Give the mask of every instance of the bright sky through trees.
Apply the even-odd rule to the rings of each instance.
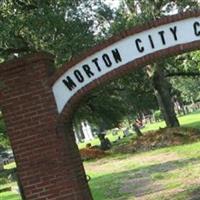
[[[105,0],[105,2],[113,8],[117,8],[119,6],[120,2],[120,0]]]

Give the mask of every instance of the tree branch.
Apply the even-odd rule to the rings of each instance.
[[[166,77],[181,76],[188,76],[193,77],[200,76],[200,72],[176,72],[178,73],[174,72],[176,73],[169,73],[164,76]]]
[[[21,47],[23,48],[11,48],[3,49],[5,48],[0,48],[0,53],[8,54],[21,53],[32,51],[34,50],[30,50],[32,49],[25,47]]]
[[[37,6],[32,4],[28,4],[20,0],[15,0],[14,3],[15,3],[22,7],[22,9],[29,10],[37,9]]]

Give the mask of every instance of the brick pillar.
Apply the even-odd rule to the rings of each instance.
[[[6,63],[0,65],[0,103],[6,123],[7,131],[9,136],[16,160],[18,172],[24,192],[26,200],[88,200],[92,199],[90,191],[87,183],[85,174],[72,131],[71,124],[67,125],[63,124],[57,125],[58,115],[51,89],[48,82],[51,71],[52,61],[49,54],[40,53],[29,56]]]

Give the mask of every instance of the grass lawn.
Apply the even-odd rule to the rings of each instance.
[[[85,162],[84,164],[87,174],[91,176],[91,181],[89,182],[93,196],[95,200],[179,200],[200,199],[200,142],[192,144],[165,148],[148,152],[136,154],[128,154],[111,156],[103,159],[91,162]]]
[[[194,199],[196,200],[200,199],[200,142],[192,144],[172,147],[164,148],[143,153],[131,154],[115,154],[99,160],[84,162],[84,166],[87,174],[91,176],[91,180],[89,183],[94,199],[95,200],[190,200]],[[200,128],[200,112],[196,112],[185,116],[179,117],[179,120],[182,126],[189,127]],[[0,193],[0,200],[20,200],[20,196],[11,192]],[[146,125],[142,132],[158,129],[165,126],[164,122],[158,122],[158,123]],[[118,135],[114,136],[110,133],[108,137],[112,141],[116,140],[119,135],[122,136],[122,131],[120,131]],[[10,170],[16,165],[12,164],[6,165],[6,170]],[[7,185],[0,183],[0,188],[17,183],[10,182],[12,183],[7,183]],[[98,144],[98,139],[95,139],[92,144]],[[85,147],[85,142],[78,147]],[[2,176],[0,173],[0,181]]]
[[[0,193],[0,200],[21,200],[20,196],[19,195],[12,192],[3,192],[5,193]]]
[[[13,168],[17,166],[16,165],[13,161],[13,163],[8,164],[4,166],[5,171],[0,173],[0,189],[6,188],[8,187],[15,186],[15,188],[17,184],[16,182],[12,182],[8,180],[8,175]],[[12,192],[8,191],[10,192],[6,192],[0,193],[0,200],[21,200],[20,196],[16,193]]]
[[[84,163],[86,171],[92,178],[90,182],[90,187],[95,200],[139,200],[177,200],[200,199],[200,142],[193,144],[165,148],[144,153],[134,154],[113,155],[100,160],[87,162]],[[185,116],[179,117],[179,119],[181,126],[188,127],[200,128],[200,112],[196,112]],[[144,132],[157,129],[165,126],[164,122],[159,122],[154,124],[148,124],[142,131]]]

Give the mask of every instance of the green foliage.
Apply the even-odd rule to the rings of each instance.
[[[199,78],[195,78],[187,77],[186,78],[180,77],[175,77],[171,79],[171,81],[174,87],[175,88],[180,91],[181,91],[181,97],[185,103],[186,104],[190,104],[194,102],[196,102],[200,100],[200,82]]]
[[[138,70],[137,72],[131,73],[128,75],[118,79],[110,82],[100,88],[98,88],[90,94],[85,98],[76,114],[75,113],[75,118],[79,118],[80,121],[86,119],[91,123],[96,125],[98,127],[103,130],[110,129],[115,127],[125,119],[129,118],[132,119],[138,112],[142,112],[144,110],[150,111],[150,109],[157,109],[157,106],[155,98],[153,94],[153,90],[145,74],[144,70]]]
[[[169,74],[175,74],[175,76],[171,76],[173,77],[169,79],[175,89],[180,92],[180,96],[181,98],[186,104],[191,103],[194,101],[198,101],[200,98],[200,86],[199,88],[200,83],[199,79],[200,73],[200,51],[197,51],[193,52],[180,55],[173,59],[170,59],[170,62],[168,63],[167,70]],[[172,67],[175,66],[177,67]]]
[[[92,45],[94,45],[93,33],[91,27],[93,23],[92,20],[88,20],[86,15],[83,14],[82,8],[85,7],[89,9],[87,4],[88,0],[85,4],[81,1],[65,1],[61,0],[57,1],[52,0],[50,1],[43,1],[41,0],[37,1],[33,0],[27,1],[23,0],[13,1],[10,0],[6,1],[2,0],[0,4],[0,24],[1,28],[0,37],[0,57],[6,59],[16,54],[19,56],[27,53],[39,51],[46,51],[51,53],[56,56],[57,65],[65,61],[78,54]]]
[[[158,110],[153,113],[153,114],[156,121],[160,121],[164,119],[162,114],[160,110]]]

